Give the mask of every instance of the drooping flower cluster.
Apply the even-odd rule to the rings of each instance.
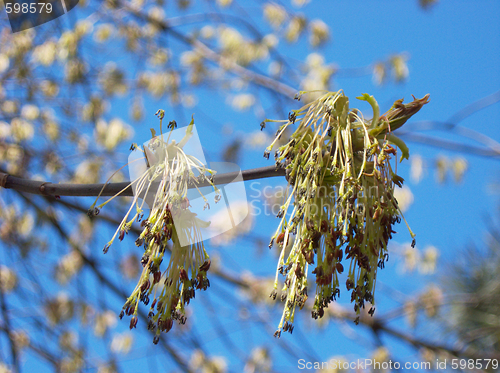
[[[403,179],[396,174],[397,168],[390,163],[392,156],[397,156],[397,147],[402,152],[401,160],[410,156],[405,143],[390,132],[400,127],[428,101],[428,96],[405,105],[399,99],[388,112],[380,116],[378,104],[373,97],[366,94],[357,98],[367,101],[373,108],[373,120],[366,120],[358,110],[349,108],[349,99],[340,91],[327,93],[298,110],[292,111],[277,132],[275,139],[263,154],[267,159],[277,141],[288,127],[298,123],[297,128],[287,143],[275,151],[276,166],[286,169],[288,191],[278,214],[281,221],[271,240],[270,247],[275,243],[281,248],[272,299],[278,295],[278,275],[282,274],[285,278],[280,298],[285,304],[284,311],[275,336],[280,336],[282,330],[292,332],[294,316],[297,306],[302,309],[308,297],[308,267],[313,265],[316,285],[312,317],[316,319],[324,315],[324,308],[341,294],[339,275],[347,269],[346,289],[350,292],[358,323],[361,308],[365,308],[365,301],[371,305],[369,312],[373,316],[377,268],[383,268],[389,256],[387,246],[394,232],[393,225],[400,222],[403,217],[394,194],[395,185],[402,186]],[[284,258],[290,245],[288,258]],[[415,236],[409,228],[413,241]]]
[[[214,175],[213,171],[205,168],[202,162],[193,156],[185,153],[182,149],[192,135],[193,119],[187,128],[184,138],[178,144],[173,140],[169,142],[170,134],[165,142],[164,135],[156,136],[153,131],[153,138],[144,149],[144,153],[148,167],[144,173],[130,184],[136,187],[131,206],[110,242],[104,248],[105,254],[116,237],[123,239],[130,229],[134,221],[141,221],[142,232],[135,242],[136,246],[145,248],[141,261],[143,270],[136,287],[126,302],[120,314],[120,319],[125,315],[132,316],[130,323],[131,329],[137,325],[139,302],[150,305],[148,329],[156,331],[153,342],[158,343],[161,331],[168,332],[176,321],[182,324],[186,323],[185,307],[195,295],[195,291],[201,289],[206,290],[210,285],[207,275],[211,263],[202,241],[200,229],[210,224],[201,220],[189,210],[190,204],[187,194],[188,188],[207,182],[215,189],[215,202],[220,201],[220,194],[208,175]],[[153,194],[149,217],[143,220],[144,204],[149,193]],[[166,250],[171,252],[167,269],[161,269]],[[98,213],[99,209],[93,205],[89,213]],[[164,113],[159,109],[160,129]],[[173,120],[168,126],[172,130],[177,126]],[[205,207],[209,208],[208,200],[199,192],[205,202]],[[97,207],[103,207],[109,200]],[[133,148],[138,148],[134,143]]]

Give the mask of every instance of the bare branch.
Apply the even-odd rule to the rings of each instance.
[[[98,196],[102,189],[104,189],[100,196],[113,196],[125,189],[120,195],[123,196],[133,196],[133,191],[129,182],[102,184],[54,184],[50,182],[36,181],[17,177],[0,172],[0,180],[3,180],[0,186],[9,189],[13,189],[22,192],[33,194],[59,196]],[[265,167],[246,170],[241,171],[241,176],[244,181],[280,176],[285,176],[285,169],[278,169],[274,166]],[[212,182],[216,185],[226,184],[232,182],[239,174],[239,172],[231,172],[223,174],[216,175],[212,178]],[[198,187],[210,186],[208,180],[195,185]],[[196,187],[191,184],[190,188]]]

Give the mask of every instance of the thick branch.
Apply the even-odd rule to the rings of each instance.
[[[43,195],[64,196],[98,196],[102,189],[101,196],[113,196],[123,190],[121,196],[133,196],[133,191],[129,182],[102,184],[54,184],[50,182],[37,181],[16,177],[0,172],[0,187],[16,190],[20,192]],[[274,166],[264,167],[241,171],[241,176],[244,181],[266,178],[285,175],[285,169],[278,169]],[[240,172],[231,172],[223,174],[216,175],[211,179],[215,185],[227,184],[233,182]],[[205,181],[195,185],[198,187],[210,186],[209,182]],[[189,186],[194,189],[194,184]]]

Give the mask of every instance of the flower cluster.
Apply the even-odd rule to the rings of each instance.
[[[296,306],[302,309],[308,297],[308,267],[312,265],[316,286],[312,317],[316,319],[324,316],[324,308],[340,295],[339,275],[347,269],[346,289],[350,292],[358,323],[361,308],[365,308],[365,302],[370,304],[369,314],[373,315],[377,268],[383,268],[389,256],[387,246],[394,232],[393,225],[400,222],[403,217],[394,194],[395,185],[402,186],[403,178],[397,175],[397,160],[394,168],[390,161],[399,149],[402,153],[401,160],[409,157],[408,147],[390,131],[400,127],[428,101],[428,96],[405,105],[399,99],[388,112],[380,116],[378,104],[373,97],[366,94],[357,98],[367,101],[373,108],[373,120],[366,120],[358,110],[349,108],[349,99],[341,91],[327,93],[298,110],[292,111],[277,131],[275,139],[263,154],[268,159],[275,144],[289,126],[298,123],[297,128],[287,143],[275,151],[276,168],[285,168],[288,190],[278,215],[281,221],[271,240],[270,247],[275,243],[281,247],[274,288],[271,297],[275,299],[278,294],[278,275],[282,274],[285,278],[280,298],[285,304],[284,311],[275,336],[280,336],[282,331],[293,332],[293,323]],[[408,227],[411,235],[415,244],[414,234]]]
[[[202,241],[200,229],[210,224],[201,220],[189,210],[190,204],[187,194],[188,189],[207,182],[215,189],[215,204],[220,200],[219,190],[214,186],[208,174],[212,176],[215,172],[205,168],[202,162],[183,151],[183,147],[192,135],[193,119],[187,128],[184,138],[178,143],[169,140],[170,134],[165,142],[163,135],[157,137],[152,129],[153,138],[143,150],[148,166],[147,170],[132,183],[136,188],[131,206],[111,240],[104,248],[105,254],[117,236],[121,241],[129,231],[134,221],[141,221],[142,232],[135,242],[136,246],[145,248],[141,261],[143,269],[136,287],[124,305],[119,317],[131,316],[130,329],[136,327],[138,320],[138,307],[140,302],[150,306],[148,329],[156,331],[153,342],[158,343],[161,331],[168,332],[176,321],[182,324],[186,323],[185,307],[195,295],[195,291],[201,289],[205,290],[211,285],[206,275],[211,263]],[[155,196],[150,206],[149,218],[143,219],[143,210],[147,195],[153,191]],[[166,252],[171,251],[167,268],[162,271],[161,267]],[[110,199],[96,208],[94,204],[89,213],[96,214]],[[200,192],[206,208],[210,208],[208,201]],[[164,113],[159,109],[160,129]],[[177,126],[173,120],[168,126],[172,130]],[[139,203],[139,197],[145,198]],[[133,148],[138,148],[134,143]]]

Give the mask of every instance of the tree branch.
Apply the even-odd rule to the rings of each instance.
[[[13,189],[20,192],[42,195],[63,196],[98,196],[102,189],[101,196],[113,196],[122,191],[121,196],[133,196],[133,191],[128,182],[101,184],[54,184],[50,182],[42,181],[36,181],[17,177],[0,172],[0,187],[7,189]],[[274,166],[264,167],[240,171],[244,181],[280,176],[285,176],[285,169],[278,169]],[[211,181],[216,185],[227,184],[231,182],[240,175],[240,172],[232,172],[213,176]],[[196,184],[197,187],[211,186],[207,180]],[[190,184],[189,188],[194,188],[195,184]]]

